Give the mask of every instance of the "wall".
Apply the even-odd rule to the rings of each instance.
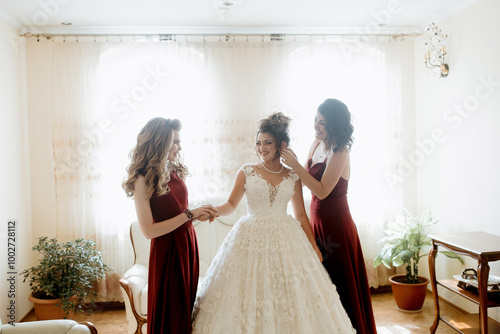
[[[401,125],[401,153],[403,157],[409,157],[416,149],[416,147],[414,139],[416,135],[415,122],[416,113],[415,108],[415,99],[414,95],[415,87],[415,81],[413,68],[414,56],[413,58],[414,48],[414,43],[405,42],[407,51],[408,52],[402,55],[401,64],[401,102],[402,106]],[[403,180],[401,189],[403,201],[402,205],[411,212],[416,212],[416,167],[414,170],[410,169],[408,173],[401,175]]]
[[[55,227],[56,206],[55,199],[55,181],[52,146],[51,125],[52,94],[51,89],[52,55],[52,41],[43,39],[38,42],[34,38],[26,41],[27,84],[29,117],[30,129],[30,147],[35,148],[30,152],[31,166],[31,187],[33,218],[33,234],[35,239],[41,236],[56,237]]]
[[[405,158],[419,150],[424,157],[416,172],[406,179],[403,188],[406,208],[418,212],[428,205],[432,208],[434,216],[441,221],[433,228],[433,232],[455,232],[479,230],[500,235],[496,222],[500,208],[497,204],[500,190],[500,178],[496,175],[500,167],[500,155],[496,153],[495,144],[500,142],[500,116],[495,107],[500,105],[500,71],[495,63],[500,57],[500,46],[496,32],[500,30],[500,23],[496,23],[494,15],[500,11],[500,3],[494,0],[483,0],[437,23],[449,37],[448,43],[450,74],[446,79],[434,79],[427,74],[423,64],[423,38],[415,38],[413,57],[404,58],[407,70],[403,74],[403,101],[404,105],[403,126],[403,153]],[[30,227],[22,230],[24,240],[30,240],[39,235],[54,235],[55,197],[50,128],[51,93],[50,89],[52,42],[41,39],[34,49],[35,40],[28,41],[26,48],[27,83],[30,132],[26,135],[26,113],[21,104],[23,90],[19,88],[12,93],[12,82],[22,86],[20,81],[24,56],[14,55],[8,42],[2,36],[0,73],[7,73],[0,85],[0,102],[2,149],[9,164],[2,163],[2,175],[9,175],[6,189],[21,189],[12,196],[4,191],[0,205],[2,222],[12,216]],[[438,277],[448,277],[460,272],[463,266],[440,255]],[[450,294],[443,294],[446,298],[471,312],[477,312],[476,308]],[[430,141],[435,129],[441,129],[444,135],[442,142]],[[33,225],[28,213],[21,213],[21,204],[28,208],[31,194]],[[0,24],[0,36],[13,29],[4,23]],[[31,160],[31,193],[27,181],[29,177],[26,167]],[[15,146],[6,146],[5,138],[17,138]],[[492,264],[492,274],[500,276],[500,265]],[[423,275],[428,275],[427,266],[424,262],[420,268]],[[29,160],[26,147],[28,138],[31,149]],[[495,318],[500,319],[498,311],[489,311]],[[31,246],[24,248],[25,259],[29,259],[28,250]],[[0,258],[0,266],[4,268],[5,258]],[[472,261],[468,261],[469,267],[476,264]],[[17,108],[23,112],[11,112]],[[458,113],[461,104],[463,112]],[[29,232],[33,228],[33,238]]]
[[[434,232],[451,233],[456,232],[479,231],[500,235],[498,220],[500,216],[500,155],[496,146],[500,143],[500,68],[497,63],[500,58],[500,21],[496,18],[500,10],[500,3],[496,0],[483,0],[441,21],[436,23],[449,37],[447,50],[450,73],[447,78],[437,79],[427,75],[423,62],[423,38],[415,40],[415,99],[417,144],[424,156],[417,170],[417,206],[419,210],[430,205],[436,219],[441,220],[434,228]],[[461,272],[463,266],[440,255],[437,260],[438,278],[450,277]],[[450,293],[442,292],[443,296],[467,311],[477,313],[477,307]],[[500,264],[493,263],[490,274],[500,276]],[[500,310],[490,310],[489,314],[500,321]],[[437,141],[432,139],[433,130],[442,132]],[[467,259],[467,266],[477,266],[477,262]],[[422,272],[428,276],[427,265],[422,265]]]
[[[23,284],[21,277],[17,274],[24,269],[33,265],[32,246],[32,234],[29,158],[29,145],[28,122],[26,104],[26,71],[25,64],[26,60],[24,40],[17,37],[17,30],[9,24],[0,18],[0,153],[0,175],[2,175],[2,190],[0,194],[0,243],[1,247],[0,260],[0,316],[4,324],[11,320],[7,315],[11,313],[6,309],[11,306],[11,301],[15,301],[15,310],[16,320],[20,320],[33,307],[27,298],[30,293],[28,284]],[[16,257],[14,270],[7,267],[7,227],[9,219],[15,219],[17,223],[17,229],[15,237]],[[14,275],[14,290],[15,298],[10,292],[11,286],[7,279]],[[7,273],[12,271],[18,273],[13,275]]]

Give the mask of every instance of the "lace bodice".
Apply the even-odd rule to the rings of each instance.
[[[273,186],[263,178],[260,174],[256,172],[253,164],[246,164],[241,168],[245,176],[245,189],[248,212],[250,215],[261,216],[273,215],[274,216],[286,215],[287,205],[294,193],[295,185],[296,182],[299,178],[297,174],[291,170],[285,175],[280,183],[275,186]]]

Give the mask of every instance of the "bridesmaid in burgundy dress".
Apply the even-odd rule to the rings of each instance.
[[[351,115],[346,105],[337,99],[327,99],[318,107],[314,127],[316,134],[316,139],[313,143],[306,163],[304,167],[298,162],[293,151],[282,152],[281,156],[286,164],[290,166],[299,176],[304,184],[312,191],[312,198],[310,210],[312,228],[323,255],[323,264],[336,287],[343,305],[351,320],[354,327],[359,334],[375,334],[376,330],[369,288],[364,260],[356,226],[351,216],[347,200],[347,192],[350,169],[349,151],[352,144],[352,134]]]
[[[187,169],[179,160],[180,143],[179,134],[182,125],[177,119],[154,118],[147,123],[137,137],[137,144],[131,152],[131,162],[127,169],[128,175],[122,185],[128,196],[134,199],[139,224],[144,235],[151,240],[148,285],[148,334],[165,334],[170,333],[187,334],[191,332],[191,314],[195,299],[199,275],[199,261],[196,234],[191,220],[198,218],[216,217],[216,209],[209,204],[192,210],[188,209],[188,192],[183,180],[187,174]]]

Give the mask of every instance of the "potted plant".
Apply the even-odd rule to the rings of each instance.
[[[100,252],[95,249],[95,242],[91,240],[78,239],[70,242],[60,243],[54,238],[49,240],[45,237],[40,237],[37,244],[32,249],[39,252],[41,256],[38,265],[25,270],[19,274],[24,276],[24,283],[28,278],[32,293],[29,299],[35,303],[35,313],[38,320],[46,320],[71,317],[74,311],[83,311],[85,304],[88,308],[89,312],[93,309],[96,295],[93,283],[105,277],[105,273],[111,269],[104,263]],[[42,307],[49,303],[56,314],[47,313]],[[41,302],[40,306],[37,302]]]
[[[429,250],[431,246],[431,241],[426,230],[429,226],[437,223],[439,221],[433,219],[430,209],[426,209],[420,216],[414,216],[403,208],[403,216],[399,220],[390,222],[389,227],[385,232],[386,236],[379,241],[384,244],[382,249],[374,261],[373,266],[376,267],[382,263],[388,268],[397,267],[405,265],[406,273],[403,275],[394,275],[389,278],[398,309],[410,311],[417,311],[421,310],[425,299],[427,289],[428,279],[424,277],[418,276],[418,265],[421,258],[428,255]],[[462,263],[464,262],[459,255],[449,251],[440,251],[445,255],[451,258],[456,258]]]

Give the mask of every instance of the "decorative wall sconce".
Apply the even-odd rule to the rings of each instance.
[[[434,23],[430,23],[427,28],[427,34],[425,44],[425,64],[428,69],[436,76],[440,78],[446,78],[449,72],[449,67],[445,61],[445,57],[447,54],[446,49],[446,45],[447,35],[443,35],[441,30]]]

